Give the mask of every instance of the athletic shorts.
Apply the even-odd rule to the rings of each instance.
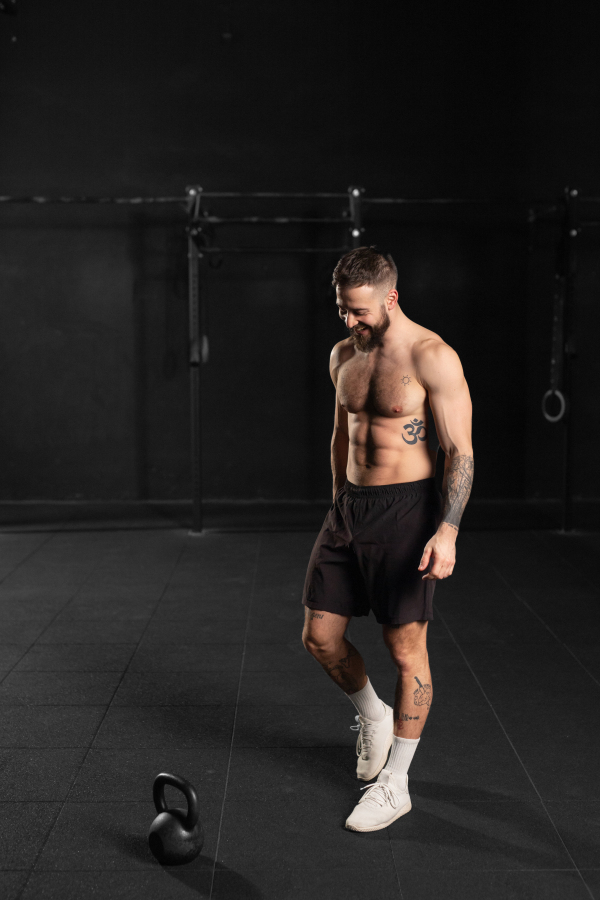
[[[305,606],[346,616],[367,616],[371,610],[379,624],[399,624],[433,619],[433,599],[435,581],[421,579],[425,572],[418,569],[425,546],[435,533],[441,520],[442,498],[435,485],[435,478],[412,482],[375,486],[358,486],[348,482],[337,493],[314,545],[308,565],[302,601]]]

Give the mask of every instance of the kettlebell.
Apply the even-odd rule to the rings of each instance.
[[[191,783],[179,776],[167,773],[160,773],[155,778],[153,788],[153,800],[158,814],[151,824],[148,838],[151,852],[162,865],[181,865],[192,861],[201,851],[204,841],[204,833],[199,818],[198,798],[195,789]],[[164,790],[167,784],[179,789],[186,797],[188,807],[186,811],[180,808],[168,809],[165,801]]]

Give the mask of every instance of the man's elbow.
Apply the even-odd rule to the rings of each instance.
[[[473,460],[473,449],[472,444],[468,442],[453,445],[448,448],[444,448],[447,463],[450,463],[454,460],[460,457],[467,457]]]

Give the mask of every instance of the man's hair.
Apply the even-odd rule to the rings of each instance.
[[[333,275],[332,284],[343,289],[369,285],[385,287],[389,290],[396,288],[397,278],[397,269],[392,257],[389,253],[380,251],[374,246],[366,247],[367,246],[354,249],[343,256],[336,265]]]

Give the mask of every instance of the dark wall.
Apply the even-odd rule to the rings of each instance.
[[[600,64],[596,44],[600,12],[593,4],[506,4],[482,13],[448,4],[395,4],[395,19],[384,8],[347,4],[267,2],[211,4],[193,0],[53,4],[21,1],[17,18],[0,17],[0,193],[12,195],[179,195],[193,182],[209,190],[345,191],[349,184],[363,184],[371,196],[505,198],[508,203],[479,210],[381,210],[367,219],[366,240],[389,246],[399,263],[401,303],[408,315],[441,334],[461,355],[475,404],[476,495],[483,497],[545,497],[559,492],[562,428],[544,423],[539,402],[548,382],[552,281],[557,230],[543,223],[533,236],[526,224],[526,200],[556,198],[567,183],[592,196],[600,195],[598,113]],[[2,499],[181,498],[190,495],[185,214],[178,208],[0,206],[0,262],[3,395]],[[220,268],[203,268],[211,356],[204,370],[205,491],[210,497],[310,499],[329,495],[329,451],[334,395],[328,374],[328,351],[345,333],[335,313],[329,282],[335,256],[264,255],[226,256]],[[600,382],[593,335],[598,332],[598,231],[582,238],[578,304],[575,313],[579,352],[575,368],[576,493],[599,495],[593,453],[599,425],[588,404]],[[337,247],[344,241],[343,228],[258,228],[224,228],[214,236],[218,243]],[[345,203],[246,205],[210,202],[212,213],[339,215]]]

